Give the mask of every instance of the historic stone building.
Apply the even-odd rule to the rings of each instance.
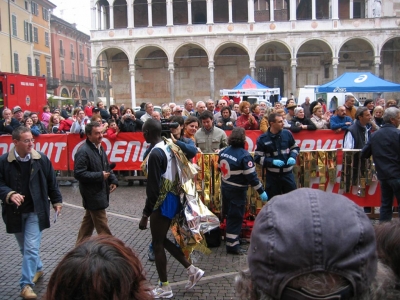
[[[281,96],[287,96],[305,85],[318,85],[330,81],[345,72],[358,71],[369,71],[385,79],[400,83],[400,0],[255,0],[108,0],[91,1],[92,30],[91,34],[92,56],[91,65],[95,91],[97,72],[105,66],[112,75],[113,96],[117,103],[132,103],[132,106],[144,101],[151,101],[157,104],[173,101],[180,103],[191,97],[194,101],[219,98],[219,89],[234,87],[244,75],[249,74],[269,87],[281,87]],[[392,94],[385,94],[385,97],[398,97]]]

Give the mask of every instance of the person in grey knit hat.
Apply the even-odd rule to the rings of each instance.
[[[236,279],[236,290],[240,299],[262,299],[303,300],[332,299],[360,300],[369,299],[371,285],[376,274],[377,268],[376,241],[373,226],[361,208],[352,201],[342,195],[324,192],[316,189],[302,188],[283,195],[273,197],[269,203],[263,207],[256,219],[252,233],[248,255],[248,269],[240,272]]]

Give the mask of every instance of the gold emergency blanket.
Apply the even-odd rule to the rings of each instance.
[[[198,172],[196,166],[189,161],[179,147],[170,140],[168,139],[164,139],[176,157],[178,171],[182,192],[180,196],[184,209],[178,217],[174,219],[171,225],[171,231],[187,257],[188,257],[193,250],[197,250],[207,254],[211,252],[206,246],[205,240],[202,235],[220,226],[220,222],[217,216],[212,213],[209,209],[199,198],[193,179]]]

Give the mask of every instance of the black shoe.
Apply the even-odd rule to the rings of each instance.
[[[236,249],[227,249],[227,254],[240,255],[245,255],[247,254],[247,250],[240,248]]]

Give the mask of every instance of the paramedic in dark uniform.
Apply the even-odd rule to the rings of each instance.
[[[227,217],[226,236],[226,247],[227,253],[236,254],[244,254],[244,250],[240,248],[239,237],[241,230],[246,203],[246,197],[249,183],[259,194],[262,201],[266,202],[268,197],[262,186],[257,176],[253,159],[247,150],[244,149],[246,138],[244,128],[235,127],[228,139],[229,146],[220,151],[219,156],[219,168],[221,172],[221,187],[223,207],[223,214]]]
[[[296,162],[296,158],[300,150],[294,139],[294,138],[290,131],[283,129],[283,125],[284,125],[282,116],[274,113],[271,113],[268,119],[270,126],[268,130],[258,138],[254,158],[256,163],[266,169],[266,186],[265,188],[270,198],[276,195],[284,194],[297,189],[292,170]]]

